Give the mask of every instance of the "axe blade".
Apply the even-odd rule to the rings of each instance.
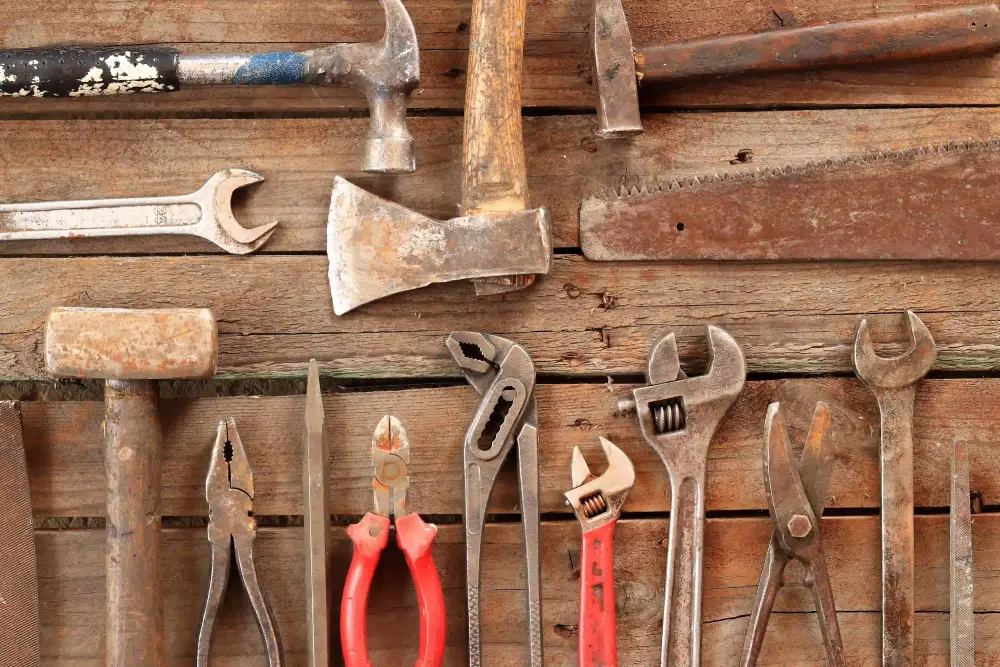
[[[550,271],[552,250],[550,224],[545,208],[465,216],[439,221],[369,193],[340,177],[335,177],[328,220],[327,239],[330,284],[335,314],[342,315],[355,308],[390,295],[443,282],[517,274],[546,274]]]

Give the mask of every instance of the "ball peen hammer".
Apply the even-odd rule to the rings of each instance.
[[[747,74],[808,70],[852,65],[949,58],[1000,53],[1000,7],[992,4],[945,8],[858,20],[789,28],[746,34],[721,36],[634,48],[621,0],[594,0],[591,39],[594,84],[597,91],[598,134],[609,138],[629,136],[642,131],[639,113],[638,87],[654,83],[669,83]]]
[[[473,0],[472,5],[463,141],[462,199],[459,217],[440,222],[373,195],[339,177],[335,178],[328,222],[329,273],[334,309],[338,316],[379,298],[441,282],[475,280],[477,294],[492,294],[521,289],[531,284],[535,274],[547,274],[551,266],[551,228],[545,208],[528,209],[525,161],[521,123],[521,93],[526,0]]]
[[[171,48],[136,46],[77,46],[0,50],[0,97],[69,97],[125,94],[137,92],[173,92],[182,86],[340,84],[358,89],[368,100],[372,122],[364,146],[363,170],[371,172],[408,173],[415,171],[414,141],[406,127],[406,104],[409,93],[419,85],[419,56],[416,31],[402,0],[380,0],[385,16],[385,35],[377,42],[337,43],[308,51],[226,55],[188,55]]]
[[[217,357],[217,326],[211,311],[202,309],[133,310],[86,308],[55,308],[49,314],[45,334],[45,361],[48,372],[57,378],[105,378],[105,418],[103,424],[107,486],[106,625],[106,663],[109,667],[164,666],[161,576],[159,563],[161,446],[162,438],[158,414],[158,390],[155,379],[205,379],[214,375]]]

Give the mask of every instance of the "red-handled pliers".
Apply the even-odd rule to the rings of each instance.
[[[635,479],[634,468],[628,456],[602,436],[600,441],[608,460],[607,470],[599,477],[593,477],[579,447],[574,448],[571,471],[574,488],[564,494],[583,527],[580,569],[581,579],[578,637],[578,663],[580,667],[617,667],[617,661],[613,542],[615,529],[620,512]]]
[[[374,513],[367,513],[360,522],[347,528],[347,534],[354,544],[354,551],[343,595],[340,620],[342,649],[346,667],[371,667],[367,652],[366,631],[367,602],[372,580],[382,552],[388,544],[391,516],[395,515],[396,541],[404,556],[414,581],[420,613],[420,629],[419,652],[415,667],[439,667],[443,661],[445,642],[445,612],[443,594],[438,573],[432,557],[431,547],[437,532],[436,526],[424,522],[419,515],[410,513],[407,506],[409,444],[405,430],[395,417],[385,415],[375,430],[372,444]]]

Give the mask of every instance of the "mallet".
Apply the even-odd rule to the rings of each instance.
[[[45,361],[48,372],[56,377],[105,378],[105,419],[103,423],[107,485],[106,663],[109,667],[164,666],[161,577],[159,564],[161,448],[162,439],[157,407],[159,379],[200,379],[213,377],[217,358],[217,326],[211,311],[199,309],[132,310],[85,308],[55,308],[50,312],[45,335]]]

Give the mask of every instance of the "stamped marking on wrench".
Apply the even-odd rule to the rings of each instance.
[[[253,172],[241,169],[226,169],[216,173],[198,191],[186,195],[143,198],[82,200],[0,205],[0,242],[25,240],[162,235],[194,235],[210,241],[231,254],[249,254],[260,248],[270,237],[278,223],[274,222],[249,229],[242,226],[234,217],[231,207],[231,197],[236,189],[262,181],[263,177]]]
[[[916,385],[935,364],[937,352],[933,338],[923,322],[912,312],[906,310],[911,346],[907,352],[892,358],[879,357],[875,353],[867,320],[862,320],[857,329],[853,358],[856,374],[873,393],[879,406],[881,421],[881,529],[882,551],[882,667],[905,667],[913,664],[914,592],[913,455],[912,423]]]

